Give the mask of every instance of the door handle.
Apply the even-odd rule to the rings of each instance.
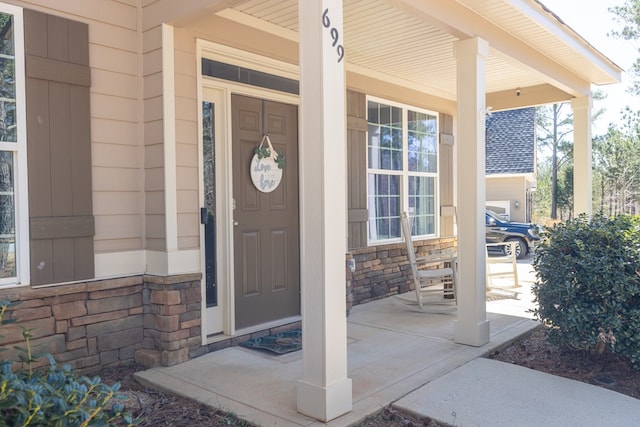
[[[206,225],[207,223],[207,221],[208,211],[206,207],[201,207],[200,210],[200,223]]]
[[[238,221],[233,220],[235,221],[233,221],[233,226],[238,226]]]

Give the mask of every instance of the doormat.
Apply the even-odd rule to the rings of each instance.
[[[266,350],[279,354],[283,354],[299,350],[302,348],[302,330],[299,328],[293,330],[247,340],[240,343],[239,345],[248,348]]]

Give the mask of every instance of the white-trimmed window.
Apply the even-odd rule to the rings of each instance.
[[[438,113],[370,97],[367,101],[368,113],[367,187],[369,220],[368,225],[369,243],[374,244],[397,240],[402,238],[400,220],[403,211],[407,211],[411,219],[413,236],[426,237],[435,237],[438,232],[437,192],[438,184]]]
[[[27,214],[26,138],[25,111],[24,51],[22,9],[17,7],[0,3],[0,286],[15,284],[28,279],[28,243],[27,219],[21,220],[21,215]]]

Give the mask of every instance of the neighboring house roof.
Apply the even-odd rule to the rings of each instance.
[[[535,169],[535,108],[525,108],[495,112],[486,118],[486,174],[516,174],[533,173]]]

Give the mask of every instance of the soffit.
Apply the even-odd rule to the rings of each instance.
[[[591,83],[606,84],[618,81],[620,69],[535,0],[420,0],[344,0],[344,42],[348,70],[389,80],[395,83],[419,89],[450,100],[456,100],[456,65],[452,44],[459,39],[478,35],[490,43],[490,55],[486,62],[486,76],[487,94],[547,84],[553,85],[574,96]],[[293,39],[298,38],[297,0],[249,0],[232,8],[223,16],[245,22],[264,23],[264,30],[275,32]],[[564,75],[564,80],[552,76],[545,68]],[[439,8],[440,14],[433,19],[428,14]],[[529,57],[540,63],[550,61],[547,65],[537,67]],[[447,15],[449,6],[453,15]]]
[[[617,82],[603,67],[620,70],[620,68],[588,42],[580,35],[544,5],[540,0],[458,0],[458,2],[494,23],[508,33],[512,34],[516,37],[565,67],[577,73],[582,78],[594,84],[608,84]]]

